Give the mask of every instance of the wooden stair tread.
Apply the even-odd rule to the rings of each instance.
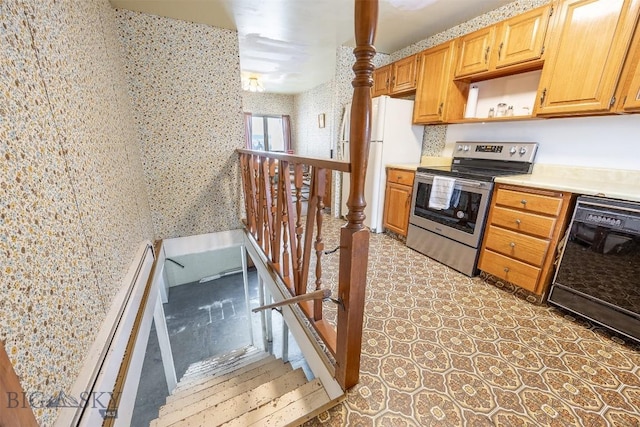
[[[281,426],[298,425],[316,415],[327,407],[331,400],[324,389],[319,379],[315,379],[277,398],[273,399],[271,403],[260,407],[245,413],[224,424],[225,427],[244,427],[252,425],[283,427]]]
[[[263,353],[263,351],[253,346],[248,346],[243,348],[231,351],[231,352],[205,359],[190,365],[185,373],[187,375],[195,371],[200,370],[204,367],[219,366],[224,366],[230,364],[235,364],[235,362],[254,355]]]
[[[185,392],[177,398],[172,400],[160,408],[159,413],[161,417],[173,411],[179,410],[181,413],[189,411],[191,405],[196,405],[205,399],[209,399],[209,404],[217,404],[222,402],[277,378],[286,374],[292,370],[290,364],[284,364],[281,360],[277,360],[274,364],[265,365],[264,369],[260,370],[247,378],[237,377],[211,387],[190,393]]]
[[[260,374],[265,367],[272,368],[284,364],[281,360],[277,359],[273,356],[269,356],[259,361],[241,368],[233,372],[229,372],[219,376],[206,376],[201,378],[196,381],[190,381],[186,383],[179,383],[172,394],[166,398],[166,402],[168,403],[179,399],[186,395],[194,393],[217,385],[233,379],[240,376],[247,378],[252,378]]]
[[[269,355],[262,351],[253,351],[234,357],[219,359],[215,358],[195,363],[190,366],[180,380],[186,380],[200,376],[204,374],[210,374],[225,371],[231,371],[258,360]]]
[[[231,420],[250,410],[264,406],[281,396],[302,386],[308,382],[301,368],[289,372],[259,386],[252,388],[241,394],[219,403],[215,403],[215,397],[203,400],[192,406],[189,411],[199,409],[199,411],[185,416],[183,411],[176,411],[152,421],[150,427],[187,426],[216,426]]]
[[[203,373],[202,375],[181,380],[174,391],[174,394],[178,394],[187,389],[191,389],[194,387],[208,383],[214,380],[221,382],[233,377],[239,374],[258,368],[263,365],[271,363],[276,360],[274,356],[265,354],[265,355],[251,363],[238,368],[214,372]]]

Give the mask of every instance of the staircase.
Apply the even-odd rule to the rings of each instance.
[[[185,426],[296,426],[314,417],[321,412],[333,406],[342,399],[331,400],[319,379],[308,381],[301,368],[293,370],[289,364],[252,346],[236,350],[224,355],[198,362],[190,366],[171,395],[167,397],[166,404],[159,409],[159,417],[151,422],[150,427]]]

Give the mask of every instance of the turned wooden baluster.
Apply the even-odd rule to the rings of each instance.
[[[256,184],[254,164],[255,164],[255,157],[251,155],[247,157],[247,181],[246,183],[248,192],[247,193],[248,198],[247,203],[248,209],[247,213],[250,233],[255,236],[257,230],[257,226],[256,222],[257,218],[257,210],[256,197],[257,193]]]
[[[248,228],[251,233],[252,230],[252,221],[253,221],[251,209],[250,175],[249,160],[250,156],[246,154],[240,154],[240,163],[242,178],[242,183],[244,190],[244,199],[247,224]]]
[[[347,204],[349,211],[347,215],[348,224],[340,230],[340,259],[338,297],[344,306],[337,311],[338,322],[336,347],[336,379],[346,390],[357,384],[359,377],[360,358],[369,240],[369,232],[363,227],[365,201],[364,196],[364,188],[367,164],[372,113],[371,100],[372,75],[375,67],[372,60],[375,55],[374,41],[378,12],[378,0],[355,0],[355,31],[356,47],[354,51],[356,61],[353,67],[355,77],[352,83],[354,90],[351,112],[350,135],[350,157],[351,169],[350,192]]]
[[[287,200],[290,200],[291,195],[290,190],[287,192],[287,186],[290,186],[290,182],[289,163],[287,162],[281,161],[279,170],[281,191],[280,195],[283,197],[278,201],[282,212],[281,220],[282,222],[282,254],[281,271],[283,279],[287,282],[290,275],[289,267],[290,263],[288,240],[288,227],[289,213]]]
[[[303,175],[303,164],[295,164],[294,169],[294,183],[296,191],[296,226],[295,230],[296,242],[296,266],[294,274],[295,292],[298,295],[304,293],[304,289],[302,289],[301,280],[302,269],[301,269],[303,253],[302,248],[302,236],[303,232],[302,221],[302,207],[303,203],[302,199]]]
[[[271,252],[272,256],[271,259],[273,262],[273,254],[277,251],[275,246],[276,242],[275,236],[276,230],[277,197],[276,188],[276,177],[277,161],[271,157],[269,160],[269,171],[268,175],[269,183],[269,198],[271,202],[270,205],[270,218],[269,222],[270,226],[270,238]]]
[[[263,158],[261,163],[260,176],[260,204],[261,208],[260,212],[261,216],[259,222],[262,226],[261,243],[266,256],[269,258],[271,251],[271,237],[272,233],[271,214],[271,200],[269,176],[269,159]]]
[[[322,227],[323,223],[322,212],[324,208],[323,200],[325,192],[326,170],[322,168],[314,168],[315,196],[317,198],[316,219],[316,239],[315,243],[316,261],[316,265],[315,272],[316,276],[315,285],[315,290],[320,290],[322,287],[322,256],[324,249],[324,244],[322,234]],[[314,301],[314,320],[318,321],[322,319],[322,299],[318,299]]]
[[[262,225],[258,223],[259,216],[259,212],[261,207],[259,204],[260,178],[260,168],[261,158],[258,154],[252,157],[251,162],[252,192],[252,200],[254,221],[255,227],[253,231],[254,236],[258,240],[259,232],[259,228]]]

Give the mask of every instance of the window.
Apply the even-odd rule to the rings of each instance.
[[[285,152],[291,150],[290,137],[290,133],[289,116],[270,116],[252,115],[246,112],[245,117],[247,127],[247,131],[251,137],[247,139],[247,145],[249,149],[269,151],[274,151]]]

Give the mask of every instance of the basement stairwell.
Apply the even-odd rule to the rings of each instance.
[[[159,417],[151,423],[149,427],[190,426],[294,426],[299,425],[339,402],[330,398],[318,379],[308,380],[301,368],[293,370],[291,365],[254,347],[250,346],[213,358],[195,363],[189,367],[176,388],[159,411]]]

